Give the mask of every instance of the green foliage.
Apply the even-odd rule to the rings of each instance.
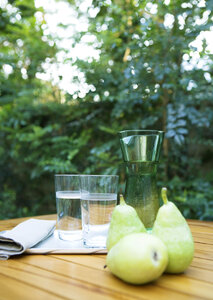
[[[48,183],[47,178],[42,178],[43,170],[40,174],[40,179],[38,179],[39,167],[31,169],[32,156],[37,160],[32,163],[37,166],[41,154],[32,153],[37,143],[37,150],[41,141],[42,137],[48,129],[42,129],[38,119],[35,119],[43,112],[37,113],[39,107],[36,103],[41,101],[46,98],[51,100],[53,98],[49,91],[51,88],[51,84],[45,84],[36,78],[36,73],[43,70],[42,64],[47,58],[53,59],[56,52],[56,47],[50,45],[48,41],[43,41],[43,33],[42,26],[46,22],[39,23],[36,19],[35,15],[36,11],[33,0],[9,1],[5,8],[1,4],[0,13],[0,46],[1,50],[0,57],[0,150],[1,158],[0,162],[1,168],[0,175],[0,218],[30,215],[38,213],[39,209],[42,205],[42,195],[39,185],[43,182],[43,191]],[[43,151],[40,147],[39,151]]]
[[[77,61],[78,67],[84,72],[88,84],[92,84],[95,88],[88,93],[84,101],[98,100],[103,103],[107,101],[113,104],[110,114],[109,127],[116,131],[127,129],[160,129],[166,132],[165,141],[163,147],[163,159],[159,168],[159,186],[166,185],[171,191],[170,199],[176,202],[186,217],[205,219],[212,219],[212,185],[213,177],[212,168],[213,162],[212,157],[213,151],[212,142],[213,130],[211,125],[213,121],[212,98],[212,55],[209,51],[206,40],[202,37],[201,46],[193,44],[203,31],[208,31],[212,25],[212,1],[206,1],[205,5],[197,1],[189,1],[185,4],[181,1],[171,1],[167,3],[160,1],[118,1],[93,1],[93,7],[97,13],[95,17],[90,17],[90,26],[89,33],[96,36],[97,41],[95,45],[100,52],[100,58],[86,61]],[[88,32],[83,32],[77,37],[79,41]],[[90,8],[87,15],[90,16]],[[166,25],[166,19],[170,21]],[[111,147],[115,147],[112,141]]]
[[[166,132],[158,175],[158,186],[167,186],[170,193],[169,198],[177,204],[186,217],[213,220],[212,158],[213,150],[213,129],[211,125],[213,120],[212,99],[212,54],[209,53],[205,38],[199,47],[192,43],[202,31],[207,30],[212,26],[212,1],[206,1],[206,6],[202,6],[195,0],[184,3],[180,0],[166,4],[161,1],[94,1],[88,12],[90,26],[88,32],[81,32],[75,36],[75,43],[79,42],[85,34],[97,37],[93,46],[100,52],[99,59],[77,60],[74,64],[84,73],[87,84],[93,86],[82,100],[79,93],[63,95],[58,88],[36,78],[36,73],[42,72],[44,60],[54,61],[57,50],[54,43],[43,39],[43,23],[36,22],[34,1],[8,1],[15,10],[1,9],[0,18],[0,44],[1,48],[0,61],[0,157],[0,218],[4,218],[55,212],[54,173],[119,174],[121,191],[123,192],[125,175],[117,132],[126,129],[160,129]],[[68,1],[81,16],[80,5],[81,1]],[[170,15],[171,25],[166,25],[165,20]],[[11,72],[5,73],[5,65],[9,65]],[[91,18],[91,10],[97,14]],[[76,77],[76,82],[81,83],[80,79]],[[205,21],[197,22],[204,17]]]

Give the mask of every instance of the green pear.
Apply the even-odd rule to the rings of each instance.
[[[133,233],[124,237],[108,252],[106,260],[107,266],[114,275],[126,282],[133,284],[144,284],[155,280],[161,276],[165,269],[167,265],[168,261],[168,255],[166,247],[160,239],[147,233]]]
[[[108,232],[106,244],[107,249],[110,250],[120,239],[126,235],[133,233],[140,232],[146,232],[146,230],[143,224],[138,216],[136,211],[133,207],[126,204],[122,195],[121,194],[120,201],[120,205],[117,205],[114,209],[112,213],[109,230]]]
[[[180,212],[177,207],[173,203],[168,201],[166,193],[167,189],[162,187],[162,197],[164,204],[158,211],[157,215],[152,231],[153,234],[158,237],[163,241],[166,246],[168,251],[169,262],[165,272],[172,273],[180,273],[184,271],[188,267],[191,262],[193,258],[194,252],[194,244],[191,232],[189,227],[185,219]]]

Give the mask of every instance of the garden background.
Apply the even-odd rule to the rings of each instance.
[[[49,33],[46,18],[46,11],[32,0],[1,0],[0,5],[0,219],[51,213],[55,213],[54,173],[120,174],[120,192],[124,190],[124,169],[117,132],[126,129],[154,129],[166,131],[158,173],[158,187],[167,186],[170,200],[174,201],[186,217],[213,221],[213,129],[212,125],[213,117],[213,51],[209,44],[206,33],[213,39],[213,1],[183,0],[147,1],[130,0],[58,1],[54,3],[65,3],[79,21],[87,19],[88,24],[73,32],[67,24],[61,23],[54,35]],[[51,71],[51,66],[57,65],[62,50],[64,54],[63,63],[67,70],[58,75],[58,82],[41,76]],[[70,49],[63,49],[60,34],[61,29],[67,32],[72,44]],[[83,44],[88,59],[82,59],[74,55],[75,46]],[[68,89],[61,88],[60,84],[65,78],[69,85]]]

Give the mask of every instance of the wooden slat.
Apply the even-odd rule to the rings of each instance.
[[[171,297],[176,294],[179,298],[178,299],[186,298],[192,296],[197,297],[196,293],[189,292],[188,289],[181,289],[177,284],[176,288],[171,289],[170,284],[171,283],[167,283],[167,286],[159,284],[165,276],[173,281],[174,277],[173,275],[163,275],[156,283],[148,284],[150,285],[136,287],[131,285],[128,285],[113,276],[108,269],[97,269],[88,267],[84,265],[81,265],[66,261],[67,256],[63,256],[59,259],[49,256],[49,259],[45,261],[45,257],[43,256],[26,256],[21,259],[21,261],[43,268],[45,262],[45,269],[47,269],[51,272],[54,272],[58,274],[62,274],[66,268],[66,275],[75,279],[83,281],[85,283],[95,284],[99,287],[102,287],[106,289],[109,289],[120,294],[126,294],[132,297],[136,297],[141,295],[141,293],[150,299],[156,295],[158,295],[158,299],[165,299],[166,296]],[[195,288],[198,282],[194,280],[191,280],[191,285],[192,283]],[[176,281],[180,275],[176,277]],[[203,284],[206,285],[205,281]],[[86,257],[89,259],[89,256]],[[199,297],[203,298],[199,295]]]
[[[30,284],[46,290],[47,291],[52,291],[62,297],[71,297],[67,299],[147,299],[139,293],[133,293],[129,294],[122,293],[122,295],[116,291],[110,288],[99,288],[99,284],[96,283],[100,280],[96,277],[96,282],[93,284],[89,285],[85,282],[81,280],[80,281],[72,280],[66,275],[62,278],[58,275],[53,272],[46,272],[37,268],[38,270],[36,271],[36,267],[28,266],[28,269],[24,263],[22,268],[21,263],[16,262],[13,266],[13,268],[5,268],[5,273],[3,266],[0,270],[1,273],[6,274],[7,270],[9,270],[10,274],[14,279],[18,277],[22,280],[28,284]],[[91,297],[89,287],[95,291],[99,291],[101,292]],[[76,285],[72,286],[74,281],[80,289],[79,291],[76,291]],[[175,294],[171,292],[166,292],[166,295],[174,296]],[[180,293],[180,299],[187,299],[184,294],[183,297]],[[85,296],[81,288],[87,289]],[[131,286],[131,289],[137,290],[140,287],[135,287]],[[148,292],[142,290],[144,295]],[[154,296],[154,292],[150,291],[152,296]],[[54,282],[49,281],[54,278]],[[66,281],[69,285],[64,285]],[[156,290],[161,291],[159,288]],[[37,273],[38,276],[34,276]],[[122,284],[125,285],[125,284],[118,281]],[[160,297],[159,299],[164,299]],[[51,276],[51,278],[48,277]]]
[[[210,234],[211,237],[213,234],[213,227],[211,226],[201,226],[191,225],[190,228],[191,230],[194,234],[199,233]]]
[[[197,257],[194,257],[193,262],[192,260],[191,266],[193,266],[197,267],[201,269],[213,270],[213,260],[210,260]]]
[[[207,237],[203,237],[203,235],[199,237],[198,236],[194,236],[194,241],[195,243],[199,243],[206,244],[210,246],[211,245],[213,245],[213,237],[212,239]]]
[[[197,226],[201,227],[199,226],[212,227],[213,229],[213,222],[211,221],[206,221],[196,220],[188,219],[187,221],[189,225],[193,225]]]
[[[0,274],[0,300],[33,300],[44,299],[49,300],[47,299],[56,300],[63,299],[56,296],[51,293],[51,294],[20,281],[16,278],[10,277],[10,273],[9,275],[7,271],[4,275]]]
[[[158,284],[163,287],[167,288],[168,287],[173,290],[186,293],[186,294],[191,296],[192,297],[199,297],[202,299],[207,299],[212,300],[212,289],[213,285],[209,283],[202,281],[195,280],[190,278],[185,275],[166,275],[166,274],[160,278]]]
[[[201,251],[211,254],[213,254],[213,247],[209,244],[201,243],[197,243],[196,241],[195,246],[195,251]]]
[[[200,281],[204,281],[209,283],[213,283],[213,270],[207,270],[198,268],[200,267],[190,266],[185,273],[185,276],[188,277],[193,278]]]
[[[99,255],[90,255],[89,257],[86,255],[50,255],[53,257],[57,259],[61,259],[66,261],[71,262],[89,267],[94,268],[101,270],[103,270],[106,263],[106,254],[105,257],[99,257]]]
[[[12,264],[4,265],[0,267],[0,274],[7,275],[9,270],[10,277],[18,280],[36,288],[41,289],[47,293],[51,294],[55,294],[55,296],[60,297],[67,299],[71,298],[74,299],[98,299],[102,300],[113,299],[119,299],[115,293],[102,290],[101,292],[98,288],[94,288],[94,285],[88,284],[84,282],[75,280],[66,276],[57,274],[54,272],[50,272],[40,268],[29,265],[24,264],[14,260]],[[64,272],[67,271],[65,267]]]
[[[213,253],[208,252],[197,249],[195,252],[195,255],[193,256],[197,257],[210,260],[213,260]]]
[[[194,239],[198,239],[198,241],[202,241],[202,239],[204,239],[208,242],[207,243],[211,244],[213,240],[213,234],[209,233],[211,234],[201,233],[194,233],[192,230]]]

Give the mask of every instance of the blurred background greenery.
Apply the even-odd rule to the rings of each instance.
[[[73,92],[64,90],[52,81],[39,78],[38,74],[45,73],[45,63],[52,64],[57,63],[57,53],[61,52],[60,35],[46,34],[45,9],[35,5],[34,0],[3,0],[0,7],[0,219],[51,213],[55,213],[54,173],[120,174],[120,191],[124,191],[124,169],[117,132],[126,129],[156,129],[166,131],[158,174],[158,186],[168,186],[170,200],[174,201],[186,217],[213,221],[213,126],[213,87],[212,83],[213,69],[212,53],[205,35],[213,28],[213,0],[168,1],[106,0],[91,0],[86,10],[83,1],[64,0],[80,21],[82,16],[88,20],[87,29],[76,31],[72,38],[73,48],[65,52],[67,56],[63,61],[70,71],[59,76],[59,81],[66,77],[77,87]],[[88,42],[88,46],[96,50],[97,55],[85,59],[73,58],[72,49],[83,40]],[[72,76],[71,66],[76,66],[82,76]],[[69,33],[69,27],[64,24],[58,25]],[[86,83],[87,89],[82,92],[82,88]]]

